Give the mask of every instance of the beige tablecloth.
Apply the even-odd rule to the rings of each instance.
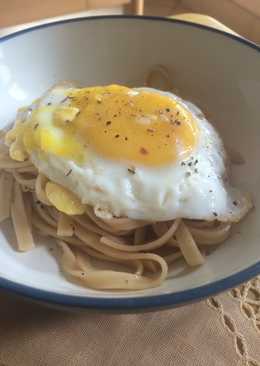
[[[6,293],[0,293],[0,366],[83,366],[87,365],[96,366],[167,366],[171,365],[182,366],[260,366],[260,277],[237,289],[199,303],[176,309],[144,314],[119,315],[88,312],[70,312],[54,310],[35,304],[29,303]]]

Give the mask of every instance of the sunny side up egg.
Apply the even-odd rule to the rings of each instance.
[[[78,89],[70,86],[61,85],[53,88],[21,113],[15,126],[7,135],[6,140],[10,147],[10,154],[12,158],[19,161],[29,158],[39,171],[49,178],[51,182],[46,187],[46,194],[52,204],[62,211],[69,214],[82,214],[88,204],[93,207],[96,215],[103,218],[120,217],[152,221],[160,221],[181,218],[227,221],[234,222],[239,221],[252,206],[248,198],[229,184],[227,160],[223,145],[217,133],[198,108],[171,93],[149,88],[130,88],[114,85]]]

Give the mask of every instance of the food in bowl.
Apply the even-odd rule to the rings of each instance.
[[[216,131],[197,107],[172,93],[149,87],[133,88],[117,85],[78,88],[66,82],[52,88],[29,106],[19,110],[14,126],[5,134],[4,139],[8,148],[2,152],[0,165],[2,169],[1,184],[3,201],[0,210],[2,220],[11,217],[16,234],[18,250],[23,251],[34,249],[34,233],[55,238],[60,251],[58,259],[62,270],[69,279],[94,289],[139,290],[158,286],[166,279],[169,266],[182,257],[189,266],[203,265],[209,248],[225,241],[230,234],[232,225],[240,221],[253,206],[248,196],[232,186],[229,179],[230,164],[222,142]]]

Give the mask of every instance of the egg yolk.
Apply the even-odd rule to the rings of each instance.
[[[69,89],[66,105],[56,105],[41,107],[33,112],[27,129],[23,127],[23,140],[25,148],[29,153],[34,149],[38,149],[83,163],[87,158],[88,149],[94,151],[102,157],[118,161],[126,161],[147,166],[160,166],[171,163],[186,157],[194,150],[198,139],[198,127],[191,113],[175,100],[165,95],[151,91],[140,91],[117,85],[111,85],[103,87],[94,87],[78,89]]]

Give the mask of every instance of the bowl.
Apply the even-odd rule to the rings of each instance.
[[[8,221],[1,225],[0,240],[0,287],[42,302],[77,308],[93,308],[101,310],[130,311],[178,306],[204,298],[238,285],[260,273],[260,212],[260,171],[259,167],[260,143],[259,103],[260,87],[260,48],[244,39],[199,25],[174,20],[152,17],[116,16],[71,19],[38,26],[9,35],[0,40],[0,129],[13,121],[17,108],[30,102],[55,83],[62,80],[72,80],[85,85],[116,83],[139,86],[144,84],[144,76],[154,65],[161,64],[167,67],[175,88],[181,96],[200,106],[218,130],[228,148],[240,152],[246,164],[235,166],[233,171],[234,179],[237,185],[252,195],[255,208],[240,225],[235,228],[231,237],[208,257],[205,265],[189,271],[181,263],[170,274],[168,279],[159,287],[143,291],[123,292],[99,291],[83,288],[68,282],[59,271],[57,264],[44,245],[39,244],[35,250],[22,254],[13,250],[14,234]]]

